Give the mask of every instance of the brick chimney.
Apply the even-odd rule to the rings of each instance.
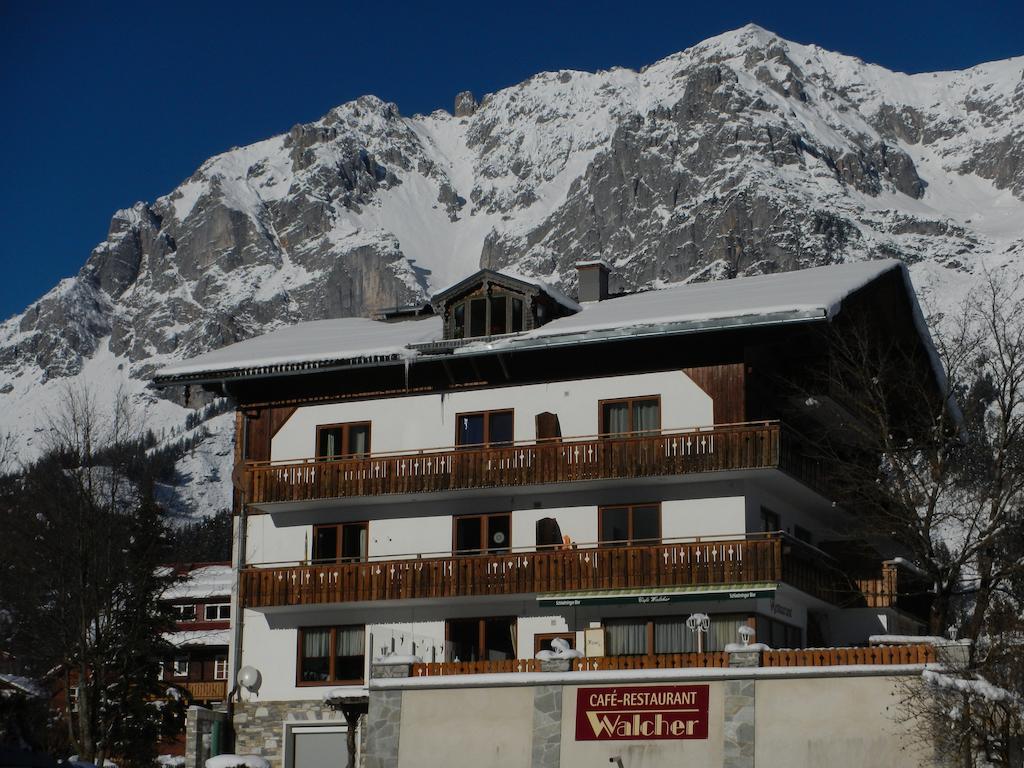
[[[608,288],[611,266],[602,259],[587,261],[582,261],[575,264],[578,274],[578,302],[585,302],[601,301],[608,298],[609,293]]]

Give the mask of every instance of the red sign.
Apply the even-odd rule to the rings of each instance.
[[[577,693],[576,740],[581,741],[673,739],[707,739],[708,733],[709,685],[688,685],[684,686],[629,686],[598,688],[580,688]]]

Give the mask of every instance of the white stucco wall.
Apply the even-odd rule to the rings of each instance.
[[[458,413],[511,408],[515,411],[514,430],[517,441],[536,439],[535,414],[548,411],[558,414],[563,436],[592,435],[599,431],[598,402],[604,399],[635,396],[661,395],[661,426],[667,429],[709,425],[713,423],[712,399],[681,371],[664,372],[568,381],[552,383],[300,407],[279,430],[272,440],[272,460],[295,460],[314,456],[317,425],[361,421],[371,421],[371,445],[373,452],[405,451],[452,446],[456,438],[456,417]]]
[[[705,536],[742,535],[745,531],[745,499],[742,495],[729,497],[677,500],[662,502],[662,539],[670,539]]]

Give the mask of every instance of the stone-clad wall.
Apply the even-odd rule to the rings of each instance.
[[[268,760],[273,768],[283,768],[284,748],[282,741],[285,721],[301,724],[327,721],[344,725],[345,719],[342,713],[333,711],[326,707],[320,699],[303,701],[253,702],[241,702],[236,705],[234,718],[236,739],[235,753],[260,755]],[[366,727],[360,727],[361,751],[365,751]],[[361,724],[366,721],[362,717]]]

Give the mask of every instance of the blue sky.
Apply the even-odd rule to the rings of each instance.
[[[649,3],[638,0],[571,2],[463,3],[245,2],[109,3],[0,0],[0,207],[4,229],[0,241],[0,320],[22,310],[61,279],[76,273],[94,245],[105,237],[112,211],[168,192],[210,155],[284,131],[296,123],[315,120],[333,106],[369,92],[397,103],[403,115],[451,107],[455,93],[468,88],[480,96],[545,70],[639,67],[715,34],[753,21],[791,40],[815,43],[905,72],[953,69],[1024,53],[1024,2],[814,2]]]

